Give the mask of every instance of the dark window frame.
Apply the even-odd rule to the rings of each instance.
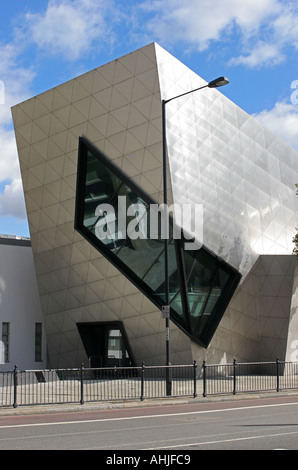
[[[42,322],[36,322],[35,325],[35,362],[42,362],[43,360],[43,352],[42,348],[43,340],[43,330],[42,332],[43,326]]]

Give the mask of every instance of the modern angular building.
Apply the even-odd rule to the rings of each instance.
[[[194,360],[214,362],[273,360],[296,360],[298,326],[297,313],[297,265],[292,242],[298,218],[295,184],[298,180],[298,153],[215,89],[207,87],[181,97],[177,96],[206,85],[204,80],[155,43],[147,46],[56,87],[16,106],[12,110],[39,290],[47,339],[49,367],[77,367],[82,362],[97,366],[136,364],[166,364],[166,340],[170,339],[170,363],[175,364],[190,363]],[[163,225],[164,171],[163,149],[166,149],[167,201],[175,210],[168,218],[168,233]],[[169,304],[170,310],[170,335],[166,338],[165,317]],[[170,100],[166,107],[166,129],[162,125],[162,100]],[[168,250],[168,283],[165,274],[165,242]]]

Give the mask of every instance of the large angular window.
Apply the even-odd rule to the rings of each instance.
[[[153,225],[152,220],[156,221],[157,205],[134,184],[100,152],[84,139],[80,137],[77,184],[75,228],[106,257],[160,309],[165,303],[164,236],[162,232],[161,213],[159,213],[159,223]],[[170,219],[168,240],[169,257],[170,318],[195,341],[204,347],[207,347],[240,280],[240,273],[211,253],[204,246],[197,250],[185,250],[184,236],[178,237],[174,236],[174,226]]]

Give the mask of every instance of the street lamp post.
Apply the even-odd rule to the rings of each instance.
[[[163,308],[165,312],[166,328],[166,367],[171,365],[170,358],[170,330],[169,326],[170,314],[170,299],[169,270],[168,247],[169,240],[167,239],[169,233],[168,226],[169,222],[168,217],[167,205],[168,201],[167,194],[167,149],[166,126],[166,104],[173,100],[205,88],[218,88],[228,84],[229,80],[225,77],[219,77],[205,85],[162,101],[162,131],[163,153],[163,192],[164,214],[164,228],[165,232],[164,245],[165,280],[165,305]],[[166,372],[166,392],[167,396],[170,396],[172,387],[170,375],[170,368],[167,367]]]

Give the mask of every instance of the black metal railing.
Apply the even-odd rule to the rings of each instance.
[[[213,364],[208,365],[203,361],[203,396],[212,395],[244,393],[257,392],[274,391],[278,392],[282,390],[298,389],[298,363],[279,361],[277,358],[276,361],[270,362],[238,363],[234,359],[233,363],[222,365]]]
[[[298,363],[286,362],[277,360],[272,362],[238,363],[234,361],[228,364],[208,364],[204,361],[200,368],[195,361],[190,365],[156,366],[146,366],[144,363],[139,367],[85,368],[83,364],[78,369],[62,369],[19,371],[17,365],[13,371],[5,372],[0,372],[0,407],[47,404],[85,403],[89,402],[127,400],[141,400],[167,397],[166,377],[170,376],[171,386],[171,397],[186,397],[209,396],[274,391],[298,389]]]

